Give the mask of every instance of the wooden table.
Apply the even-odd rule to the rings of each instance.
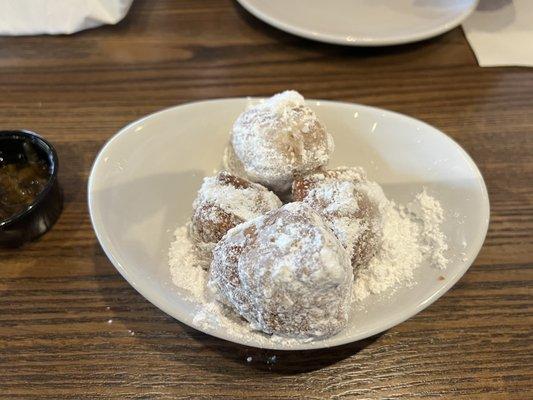
[[[403,398],[520,399],[533,398],[532,298],[533,198],[533,70],[522,68],[479,68],[460,28],[424,43],[390,48],[362,49],[323,45],[287,35],[253,18],[231,0],[136,0],[128,18],[120,24],[63,37],[0,38],[0,124],[2,128],[27,128],[42,133],[58,147],[66,208],[55,228],[40,240],[17,250],[0,250],[0,399],[128,399],[227,398],[280,399]],[[309,97],[357,102],[395,110],[427,121],[450,135],[468,151],[483,172],[490,194],[492,213],[488,237],[474,265],[456,287],[421,314],[375,338],[329,350],[287,353],[246,348],[207,336],[181,324],[154,307],[125,282],[104,255],[91,228],[86,203],[86,183],[91,164],[99,148],[123,125],[157,109],[201,99],[233,96],[266,95],[292,87]]]

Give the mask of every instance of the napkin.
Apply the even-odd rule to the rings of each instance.
[[[498,66],[533,66],[533,0],[481,0],[476,10],[462,25],[467,39],[477,58],[479,65],[483,67]]]
[[[0,0],[0,35],[26,35],[49,34],[68,34],[106,24],[115,24],[124,18],[134,0]]]

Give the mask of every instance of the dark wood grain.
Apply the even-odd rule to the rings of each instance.
[[[230,0],[137,0],[123,23],[70,36],[0,38],[0,128],[28,128],[42,133],[57,146],[61,162],[61,180],[65,193],[65,209],[56,227],[43,238],[18,250],[0,250],[0,399],[183,399],[187,398],[316,399],[408,399],[429,398],[462,399],[533,399],[533,299],[533,70],[522,68],[479,68],[460,29],[422,43],[392,48],[370,49],[345,48],[314,43],[285,34],[257,21]],[[449,293],[419,315],[379,336],[331,350],[290,353],[266,351],[242,347],[206,336],[177,322],[150,304],[125,282],[102,253],[91,228],[86,205],[86,182],[92,161],[102,144],[124,124],[161,108],[198,99],[268,94],[292,87],[309,97],[351,101],[392,109],[424,120],[447,132],[470,153],[484,174],[491,198],[491,222],[487,240],[473,267]]]

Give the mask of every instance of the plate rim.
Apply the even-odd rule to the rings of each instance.
[[[472,14],[476,9],[480,0],[473,0],[472,5],[449,22],[438,26],[423,33],[417,34],[406,35],[395,38],[386,39],[368,38],[354,38],[350,36],[344,36],[333,34],[312,32],[307,29],[284,22],[260,10],[248,0],[236,0],[245,10],[260,20],[278,29],[290,34],[303,38],[324,43],[356,47],[378,47],[399,45],[418,42],[438,36],[450,31],[458,26]]]
[[[244,346],[273,350],[294,351],[330,348],[344,345],[365,339],[385,331],[408,320],[422,311],[441,297],[453,287],[472,266],[484,244],[488,230],[490,219],[490,201],[485,181],[478,167],[468,153],[454,139],[435,127],[419,119],[398,112],[357,103],[342,101],[306,99],[307,103],[317,106],[325,105],[357,108],[414,121],[438,133],[451,142],[456,146],[479,179],[485,213],[484,223],[477,243],[470,245],[471,260],[464,262],[465,266],[454,275],[448,278],[444,284],[427,298],[421,301],[406,314],[389,320],[378,327],[370,328],[353,336],[347,337],[329,344],[331,337],[323,340],[304,342],[288,346],[275,342],[270,342],[266,345],[249,343],[238,338],[222,335],[214,329],[193,324],[193,319],[175,315],[174,311],[163,302],[154,297],[145,294],[128,271],[114,255],[104,239],[103,229],[96,220],[95,214],[96,210],[92,195],[96,171],[106,153],[118,138],[131,132],[131,128],[160,114],[172,111],[181,108],[192,107],[208,103],[223,103],[229,101],[247,102],[251,100],[260,101],[267,97],[228,97],[188,102],[164,108],[144,116],[125,125],[106,141],[95,158],[91,168],[87,184],[87,200],[91,223],[97,239],[104,252],[115,268],[130,285],[143,297],[166,314],[191,328],[217,338]]]

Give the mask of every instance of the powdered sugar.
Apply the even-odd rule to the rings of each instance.
[[[359,211],[361,207],[360,200],[354,194],[356,189],[354,183],[346,181],[338,181],[327,185],[319,186],[311,190],[308,197],[303,201],[313,205],[317,203],[327,205],[320,211],[331,223],[331,228],[347,250],[351,259],[356,241],[367,227],[366,221],[354,217]]]
[[[418,267],[423,258],[419,243],[420,229],[417,223],[408,218],[404,211],[392,202],[387,202],[383,207],[383,239],[380,251],[370,262],[367,266],[361,267],[356,274],[353,293],[355,299],[359,301],[363,300],[371,294],[378,294],[401,284],[412,282],[414,270]]]
[[[443,211],[439,202],[434,198],[427,194],[425,188],[421,193],[417,194],[414,201],[407,205],[407,210],[418,220],[421,225],[422,232],[421,237],[421,244],[423,251],[429,258],[432,264],[437,267],[443,269],[446,267],[448,261],[444,255],[445,252],[448,248],[444,234],[440,231],[440,225],[444,219]]]
[[[175,239],[171,244],[169,251],[169,264],[172,280],[175,285],[188,292],[193,300],[203,300],[206,287],[206,273],[210,260],[205,258],[198,250],[194,243],[190,239],[187,226],[179,226],[174,233]]]
[[[193,206],[196,210],[200,204],[210,203],[215,204],[219,208],[226,212],[234,215],[243,221],[246,221],[256,217],[266,212],[277,208],[281,206],[281,202],[277,196],[260,185],[250,183],[249,187],[235,188],[234,186],[220,183],[218,176],[205,177],[203,183]],[[211,220],[216,221],[217,216],[215,214]]]
[[[282,203],[276,195],[260,185],[230,174],[224,170],[213,176],[204,178],[203,183],[193,204],[193,214],[191,219],[190,230],[191,234],[196,240],[197,247],[203,250],[204,255],[209,257],[214,246],[230,228],[280,207]]]
[[[297,338],[291,338],[275,335],[268,335],[256,330],[246,321],[238,316],[235,312],[219,302],[212,299],[202,303],[200,310],[194,317],[193,322],[198,328],[206,330],[217,330],[229,333],[234,338],[243,341],[253,340],[260,346],[264,346],[274,343],[278,343],[287,346],[309,342],[313,340],[312,338],[299,339]]]
[[[444,218],[442,209],[439,202],[427,193],[425,189],[416,195],[414,200],[405,206],[398,206],[392,201],[382,202],[383,224],[383,241],[381,250],[370,262],[368,266],[359,270],[354,283],[354,298],[359,301],[363,300],[371,294],[379,294],[403,284],[413,284],[414,271],[426,260],[432,266],[442,269],[446,267],[447,260],[444,254],[448,248],[445,237],[440,228]]]
[[[292,90],[287,90],[277,94],[259,103],[259,106],[262,107],[268,108],[276,113],[281,114],[285,113],[289,109],[295,107],[304,105],[305,101],[304,97],[296,91]]]
[[[308,204],[322,215],[326,220],[347,251],[354,265],[366,264],[374,256],[380,245],[382,233],[382,225],[380,209],[387,201],[380,187],[366,178],[366,174],[359,168],[340,167],[335,169],[323,171],[296,179],[293,185],[293,195],[296,200],[300,200]]]

